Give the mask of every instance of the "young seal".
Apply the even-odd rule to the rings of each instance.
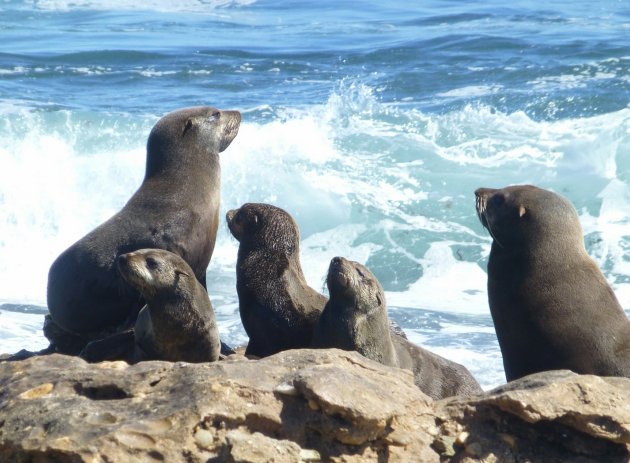
[[[272,205],[248,203],[241,207],[227,212],[226,220],[231,233],[240,242],[236,267],[240,317],[250,339],[245,354],[264,357],[284,350],[310,347],[312,331],[327,299],[307,285],[300,265],[299,254],[300,235],[298,227],[289,213]]]
[[[327,280],[330,298],[316,326],[313,337],[313,348],[338,348],[346,350],[354,350],[366,357],[386,365],[409,369],[414,373],[415,383],[424,393],[435,399],[439,399],[456,395],[470,395],[482,392],[480,386],[465,367],[426,350],[391,332],[389,328],[386,302],[383,289],[376,277],[363,265],[340,257],[336,257],[331,260]]]
[[[578,215],[570,202],[557,194],[534,186],[524,185],[498,189],[480,188],[475,191],[477,212],[481,222],[493,238],[488,264],[488,290],[489,304],[503,358],[506,376],[508,382],[535,372],[559,369],[569,369],[581,374],[630,377],[630,323],[602,273],[586,251]]]
[[[121,211],[74,244],[60,255],[51,266],[48,277],[47,301],[53,324],[46,331],[53,344],[63,345],[64,331],[86,342],[117,330],[126,321],[132,323],[143,303],[137,290],[123,281],[116,267],[116,256],[142,248],[155,248],[166,249],[179,255],[190,265],[196,278],[205,286],[205,273],[213,251],[219,219],[220,185],[219,153],[225,150],[236,136],[240,122],[240,113],[236,111],[223,111],[210,107],[195,107],[180,110],[167,114],[156,123],[148,138],[145,176],[141,185]],[[79,350],[82,346],[80,341],[72,350]]]
[[[147,303],[140,312],[135,323],[135,348],[134,361],[147,360],[157,360],[199,362],[212,362],[218,360],[221,346],[214,312],[206,290],[197,280],[191,267],[179,256],[168,251],[156,249],[143,249],[118,256],[117,263],[120,273],[128,282],[140,292]]]

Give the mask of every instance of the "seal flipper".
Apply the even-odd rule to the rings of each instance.
[[[227,357],[227,356],[235,354],[236,352],[234,349],[222,341],[221,340],[221,344],[220,355],[223,356]]]
[[[87,344],[80,353],[79,356],[88,362],[93,363],[104,361],[122,360],[128,363],[134,363],[134,352],[135,342],[134,329],[128,330],[113,334],[105,338],[93,341]]]

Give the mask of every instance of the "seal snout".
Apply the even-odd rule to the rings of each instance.
[[[226,110],[221,112],[221,119],[226,121],[224,126],[219,149],[219,152],[223,152],[231,143],[238,133],[241,121],[241,115],[239,111],[233,110]]]
[[[327,284],[330,294],[348,287],[351,283],[351,275],[348,269],[350,261],[342,257],[337,256],[337,257],[332,258],[330,263],[327,278]]]
[[[488,201],[491,196],[498,190],[487,188],[479,188],[475,190],[475,205],[477,214],[480,221],[484,227],[488,228],[488,223],[486,213],[488,205]]]
[[[240,209],[232,209],[227,212],[225,217],[228,228],[235,239],[236,238],[239,242],[241,233],[236,220],[235,219]]]

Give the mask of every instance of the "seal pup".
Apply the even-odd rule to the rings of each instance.
[[[227,211],[226,219],[229,230],[239,242],[236,270],[240,317],[249,339],[245,354],[260,357],[268,356],[283,350],[310,347],[313,327],[328,299],[307,285],[300,263],[299,254],[300,236],[298,226],[289,213],[272,205],[256,203],[246,203],[238,209]]]
[[[116,259],[119,255],[142,248],[166,249],[179,255],[190,265],[198,281],[205,287],[205,273],[213,252],[219,220],[220,186],[220,172],[219,153],[225,150],[236,136],[240,123],[240,113],[236,111],[224,111],[211,107],[193,107],[172,112],[159,119],[148,136],[145,177],[140,187],[120,211],[63,252],[52,264],[48,277],[47,300],[52,323],[59,326],[48,329],[52,343],[62,345],[65,331],[78,336],[86,342],[120,330],[122,325],[132,324],[138,311],[144,304],[138,291],[122,279],[116,267]],[[72,350],[79,350],[82,346],[80,341]]]
[[[337,348],[357,351],[364,356],[383,364],[411,370],[414,374],[415,383],[422,392],[435,399],[439,399],[456,395],[470,395],[482,392],[478,383],[465,367],[415,345],[404,338],[391,332],[388,321],[387,308],[383,289],[376,277],[363,265],[340,257],[334,257],[330,264],[327,279],[330,298],[321,315],[314,331],[312,346],[316,348]]]
[[[199,362],[212,362],[218,360],[221,346],[214,312],[206,290],[196,278],[192,268],[179,256],[171,252],[158,249],[143,249],[118,256],[117,265],[122,276],[141,293],[147,303],[139,313],[134,327],[135,345],[134,361],[147,360],[157,360]]]
[[[577,212],[569,201],[558,194],[530,185],[520,185],[500,189],[480,188],[475,191],[477,216],[493,238],[488,264],[488,291],[489,305],[502,354],[506,377],[510,381],[532,373],[550,370],[568,369],[580,374],[630,377],[630,323],[601,271],[587,253]]]

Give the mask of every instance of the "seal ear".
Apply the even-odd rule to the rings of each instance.
[[[183,275],[187,277],[190,277],[190,275],[189,273],[182,270],[176,269],[175,272],[176,275]]]
[[[526,213],[527,212],[525,207],[521,205],[519,208],[519,217],[522,218]]]
[[[183,136],[194,126],[192,119],[188,119],[186,122],[182,135]]]

